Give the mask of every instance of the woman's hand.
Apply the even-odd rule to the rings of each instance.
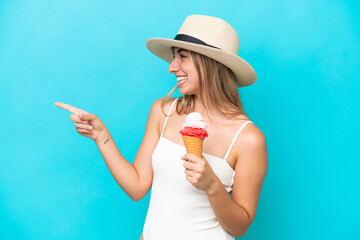
[[[96,142],[108,131],[106,127],[100,118],[96,117],[94,114],[90,114],[87,112],[81,109],[79,109],[70,105],[58,102],[55,102],[55,106],[62,108],[71,112],[75,114],[70,115],[70,119],[74,121],[74,124],[76,128],[76,130],[79,134],[92,139]]]
[[[181,157],[182,160],[185,160],[183,164],[184,168],[185,168],[186,178],[193,186],[200,190],[204,190],[205,192],[209,191],[216,181],[217,180],[217,176],[216,175],[207,161],[203,155],[202,154],[201,158],[193,154],[189,153],[188,153]]]

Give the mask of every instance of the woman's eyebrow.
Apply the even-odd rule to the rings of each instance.
[[[178,49],[177,52],[178,54],[183,51],[185,52],[189,52],[187,50],[183,49]],[[174,49],[173,52],[174,54]]]

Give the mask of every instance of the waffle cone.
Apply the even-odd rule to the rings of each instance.
[[[182,137],[184,142],[187,153],[191,153],[196,155],[199,157],[201,157],[202,153],[203,143],[203,139],[196,137],[183,135]]]

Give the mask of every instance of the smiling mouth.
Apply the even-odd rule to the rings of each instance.
[[[189,78],[185,77],[179,77],[177,78],[178,84],[180,84],[184,82]]]

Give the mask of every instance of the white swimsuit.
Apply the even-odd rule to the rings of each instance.
[[[143,236],[144,240],[234,240],[234,238],[222,228],[218,222],[205,192],[196,188],[186,179],[186,175],[184,171],[182,156],[187,153],[184,146],[177,144],[163,137],[163,133],[169,116],[178,98],[177,97],[172,104],[165,121],[159,141],[152,155],[153,178],[150,202],[143,230]],[[228,192],[232,191],[233,180],[235,172],[227,162],[227,158],[234,143],[241,130],[252,121],[247,121],[240,128],[234,138],[226,154],[224,159],[208,154],[202,153],[215,173],[221,181]]]

